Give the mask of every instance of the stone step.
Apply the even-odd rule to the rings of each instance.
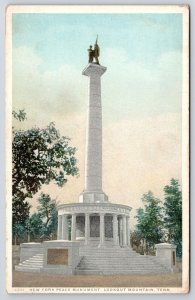
[[[115,262],[123,264],[130,263],[148,263],[155,264],[158,262],[149,259],[145,259],[135,258],[133,259],[129,257],[120,258],[116,257],[95,257],[83,256],[90,262],[104,262],[105,264],[105,261],[109,263],[110,262]]]
[[[36,273],[40,273],[40,268],[35,268],[31,267],[27,268],[28,267],[22,267],[16,266],[15,269],[16,271],[23,272],[29,272]]]
[[[99,264],[96,266],[100,269],[108,268],[127,269],[141,269],[145,268],[150,269],[162,269],[162,267],[153,265],[148,265],[142,264],[138,265],[134,264],[136,265],[120,265],[114,264],[116,265],[112,264],[108,265],[109,264],[103,265],[104,264]],[[84,263],[79,265],[79,268],[90,268],[95,265],[93,264],[84,264]]]
[[[102,269],[106,268],[110,268],[131,269],[141,269],[145,268],[152,269],[165,269],[165,267],[162,267],[158,265],[142,264],[135,264],[127,265],[129,264],[124,265],[118,264],[99,264],[97,265],[90,263],[81,262],[79,265],[79,268],[83,268],[87,267],[91,268],[93,266],[97,266],[97,268]]]
[[[43,261],[43,258],[32,258],[34,257],[30,258],[26,261],[39,261],[37,262],[42,261]]]
[[[25,260],[24,262],[20,263],[19,262],[19,266],[36,266],[34,267],[39,266],[43,266],[43,262],[35,262],[31,261],[31,262]]]
[[[17,271],[28,272],[33,272],[40,273],[40,270],[43,266],[43,254],[41,253],[34,255],[28,259],[23,261],[24,262],[20,262],[19,265],[15,266],[15,270]]]
[[[100,267],[98,264],[97,269],[102,270],[107,269],[105,270],[110,269],[116,269],[120,270],[118,269],[131,270],[139,270],[148,269],[157,270],[161,269],[166,270],[166,268],[159,268],[158,266],[152,267],[154,266],[144,266],[146,265],[138,266],[125,266],[127,267],[121,266],[107,266],[109,265],[103,266],[101,265]],[[81,265],[78,267],[77,268],[82,269],[89,268],[87,269],[92,269],[94,268],[94,264],[93,266],[91,265]]]
[[[78,275],[111,275],[115,274],[120,275],[132,275],[149,274],[158,274],[162,273],[164,274],[168,273],[167,271],[163,271],[161,270],[160,272],[156,270],[157,271],[151,270],[136,270],[132,271],[114,270],[114,272],[113,274],[113,270],[109,271],[91,270],[76,270],[75,274]]]
[[[79,255],[83,254],[83,257],[81,261],[76,270],[76,274],[82,274],[80,275],[91,274],[96,274],[99,272],[106,275],[117,274],[149,274],[168,273],[168,270],[163,266],[159,264],[158,260],[155,256],[151,256],[141,255],[135,252],[130,249],[125,248],[117,249],[117,251],[114,249],[104,249],[96,251],[93,249],[92,253],[89,249],[85,249],[84,252],[82,247]]]

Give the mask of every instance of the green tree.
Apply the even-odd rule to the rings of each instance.
[[[40,189],[43,184],[49,184],[52,180],[59,186],[63,186],[67,181],[67,177],[70,175],[74,176],[78,173],[78,169],[76,166],[76,160],[75,156],[76,148],[69,146],[70,139],[66,137],[61,137],[59,133],[56,129],[54,123],[50,123],[47,127],[42,129],[38,128],[33,128],[29,130],[14,130],[12,146],[12,161],[13,165],[12,176],[12,185],[13,195],[18,197],[22,200],[33,196]]]
[[[36,213],[38,212],[34,213],[30,216],[29,221],[29,232],[31,240],[36,240],[36,238],[39,238],[43,233],[43,222],[41,218],[40,213]]]
[[[52,180],[60,187],[64,185],[67,181],[69,175],[74,176],[78,174],[78,169],[76,165],[76,160],[75,156],[76,148],[69,146],[70,139],[60,135],[59,131],[55,128],[55,123],[51,123],[44,128],[34,128],[26,130],[17,129],[13,128],[12,133],[12,191],[13,199],[12,210],[13,214],[12,225],[13,234],[15,242],[16,242],[18,236],[24,236],[27,230],[29,219],[29,213],[30,205],[26,199],[31,198],[40,190],[43,184],[49,184]],[[24,110],[20,110],[19,112],[13,111],[13,117],[19,121],[24,121],[26,118],[26,114]]]
[[[30,210],[31,207],[27,201],[21,201],[17,196],[13,196],[12,201],[12,233],[15,246],[17,243],[17,241],[19,237],[24,239],[27,235],[28,222]]]
[[[135,229],[132,233],[131,231],[130,240],[131,246],[133,249],[135,245],[136,249],[137,253],[138,251],[139,246],[140,248],[141,242],[141,237],[137,231]]]
[[[40,197],[38,199],[39,206],[37,208],[37,213],[34,213],[30,218],[30,232],[32,237],[37,237],[45,239],[55,238],[53,237],[56,235],[57,227],[57,222],[58,218],[57,205],[56,200],[52,199],[51,198],[48,194],[41,193]]]
[[[136,228],[138,235],[140,236],[144,243],[146,248],[146,252],[147,254],[150,248],[154,249],[155,244],[161,242],[163,235],[163,223],[162,208],[160,205],[161,201],[159,199],[155,198],[153,194],[149,191],[148,193],[143,195],[142,200],[144,204],[145,202],[144,209],[140,208],[137,211],[137,216],[136,214],[137,222],[138,222]]]
[[[172,179],[171,180],[170,185],[165,186],[164,191],[164,208],[165,212],[164,223],[165,228],[168,230],[168,241],[172,243],[176,244],[177,248],[176,250],[177,252],[177,256],[181,257],[182,255],[182,194],[178,180]]]

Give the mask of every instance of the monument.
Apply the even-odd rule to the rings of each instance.
[[[66,239],[68,234],[67,218],[71,219],[71,240],[74,241],[79,240],[82,245],[91,245],[96,247],[115,246],[113,247],[120,246],[125,247],[129,245],[129,215],[131,208],[125,205],[113,204],[110,203],[107,196],[102,190],[102,114],[101,91],[101,77],[106,71],[106,67],[100,65],[98,58],[100,50],[96,40],[94,50],[92,50],[90,45],[89,58],[90,62],[81,74],[89,78],[89,92],[88,115],[88,120],[86,138],[85,172],[85,185],[84,190],[79,197],[79,203],[73,204],[63,204],[59,206],[58,215],[59,213],[58,225],[58,239]],[[92,59],[95,58],[96,62],[94,64]]]
[[[130,231],[129,222],[131,207],[124,205],[111,203],[102,189],[102,110],[101,87],[101,78],[107,69],[99,63],[99,58],[100,50],[97,39],[93,50],[91,45],[88,50],[89,54],[89,63],[81,74],[88,77],[89,83],[88,119],[86,137],[85,174],[85,184],[84,189],[79,196],[78,202],[70,204],[61,204],[58,208],[58,227],[57,240],[44,242],[43,244],[33,243],[26,243],[21,245],[21,264],[15,268],[19,271],[27,271],[42,272],[62,274],[137,274],[160,273],[176,270],[175,261],[175,247],[168,244],[161,244],[156,247],[158,252],[156,257],[139,255],[130,248]]]

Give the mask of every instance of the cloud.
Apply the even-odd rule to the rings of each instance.
[[[54,121],[57,115],[61,115],[65,116],[70,113],[83,110],[87,100],[87,88],[86,79],[81,76],[81,70],[77,70],[74,66],[66,65],[61,66],[58,70],[41,72],[41,67],[42,61],[31,48],[25,47],[20,47],[13,50],[13,102],[16,109],[25,108],[31,120],[35,121],[40,118],[43,122],[47,120]]]
[[[150,116],[168,112],[176,113],[181,112],[182,81],[181,60],[181,55],[178,51],[167,52],[156,58],[156,63],[151,64],[147,61],[143,62],[130,60],[128,54],[121,48],[116,48],[112,49],[107,49],[103,55],[102,60],[107,62],[107,72],[102,79],[102,84],[106,118],[114,118],[117,120],[125,118],[137,116]]]
[[[133,207],[131,226],[135,224],[134,216],[137,208],[141,206],[141,196],[149,190],[153,191],[157,197],[163,197],[163,187],[168,183],[172,176],[181,180],[181,115],[180,111],[181,89],[179,60],[181,56],[176,52],[165,53],[157,61],[157,65],[142,64],[135,61],[130,61],[127,54],[121,47],[108,50],[102,56],[102,62],[107,61],[107,71],[102,78],[103,130],[103,187],[111,202],[126,204]],[[18,109],[26,109],[28,120],[20,125],[26,128],[34,126],[46,126],[50,121],[55,121],[62,135],[70,136],[72,145],[77,147],[77,156],[80,173],[79,178],[70,178],[65,187],[60,189],[55,185],[44,186],[43,190],[62,203],[77,202],[79,194],[84,189],[85,136],[88,93],[88,79],[81,75],[82,70],[73,65],[62,65],[59,69],[51,71],[42,71],[42,61],[30,47],[20,47],[13,50],[13,108]],[[36,205],[37,194],[32,201],[34,209]]]

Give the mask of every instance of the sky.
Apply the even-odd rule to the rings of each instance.
[[[143,205],[141,199],[142,195],[150,190],[163,201],[163,187],[170,182],[171,177],[181,180],[181,128],[182,86],[182,14],[164,13],[145,14],[141,13],[113,14],[69,14],[15,13],[12,20],[13,92],[13,110],[25,109],[28,120],[19,125],[14,120],[14,125],[25,129],[34,126],[44,126],[54,121],[61,134],[71,138],[71,144],[77,148],[77,156],[80,173],[79,178],[71,178],[62,189],[53,184],[43,187],[43,191],[48,193],[62,203],[77,202],[79,193],[83,190],[84,184],[85,135],[88,97],[88,78],[81,75],[88,62],[87,48],[94,44],[97,33],[100,49],[100,64],[108,68],[102,79],[103,135],[103,191],[108,194],[110,202],[126,204],[132,207],[132,227],[135,223],[134,217],[137,209]],[[34,209],[37,204],[37,194],[32,201]]]

